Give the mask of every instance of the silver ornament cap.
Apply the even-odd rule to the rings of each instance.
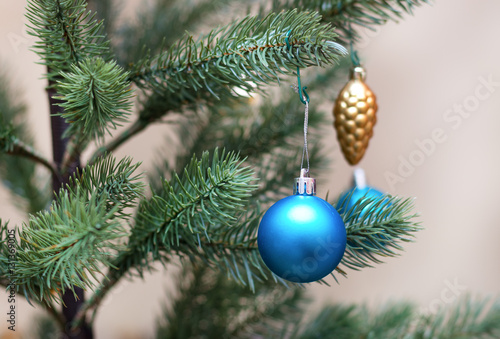
[[[315,195],[316,193],[316,179],[314,178],[310,178],[309,175],[309,170],[307,169],[302,168],[300,172],[300,176],[297,178],[295,178],[295,182],[293,192],[294,195]]]

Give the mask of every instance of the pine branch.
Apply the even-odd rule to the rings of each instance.
[[[393,257],[399,255],[398,251],[404,250],[399,242],[408,242],[416,231],[420,230],[419,224],[413,221],[416,215],[411,213],[412,205],[412,199],[407,199],[382,197],[377,200],[366,199],[342,215],[346,227],[348,243],[341,265],[356,270],[367,267],[372,267],[372,263],[382,263],[380,257]],[[237,222],[228,232],[217,233],[212,231],[205,235],[200,235],[190,244],[183,243],[177,250],[190,258],[201,257],[209,264],[225,271],[235,280],[243,284],[249,284],[250,288],[254,289],[254,279],[267,278],[269,272],[262,262],[258,253],[257,242],[257,229],[261,215],[259,203],[247,208],[247,210],[255,211]],[[348,274],[339,266],[336,271],[344,276]],[[365,214],[360,213],[365,209]]]
[[[179,171],[188,164],[193,154],[199,155],[209,147],[215,146],[229,150],[239,150],[241,155],[247,157],[247,162],[256,169],[258,178],[266,178],[260,182],[260,188],[253,194],[263,199],[274,199],[290,192],[291,180],[296,177],[302,150],[303,136],[303,106],[297,96],[290,88],[284,87],[277,95],[281,100],[275,104],[270,98],[264,97],[262,104],[256,105],[253,99],[244,99],[221,102],[191,116],[185,116],[177,122],[177,138],[182,141],[176,143],[175,147],[177,155],[173,165],[167,160],[163,160],[157,164],[155,173],[149,176],[149,181],[154,191],[161,186],[160,178],[173,171]],[[323,116],[315,111],[311,111],[309,117],[310,134],[309,138],[310,150],[310,160],[318,170],[325,165],[327,157],[320,152],[321,147],[318,141],[318,128],[324,124]],[[305,80],[309,87],[320,90],[318,83],[323,84],[326,80],[324,75],[318,75],[313,78]],[[328,77],[339,72],[328,70]],[[176,141],[168,139],[169,146]],[[166,155],[160,159],[167,159]]]
[[[321,310],[315,317],[301,328],[298,325],[295,334],[290,338],[299,339],[309,339],[321,337],[333,337],[341,339],[360,338],[408,338],[404,335],[408,331],[413,319],[416,315],[416,309],[413,305],[405,303],[400,303],[387,306],[376,312],[371,312],[365,306],[353,305],[330,305]]]
[[[68,188],[71,193],[76,195],[78,190],[82,190],[89,197],[96,193],[98,199],[103,200],[103,205],[107,211],[114,211],[116,217],[127,218],[131,215],[123,211],[127,208],[133,208],[137,206],[135,200],[143,197],[143,192],[144,184],[140,181],[142,178],[142,173],[138,174],[134,174],[141,163],[132,164],[132,159],[128,157],[122,159],[117,163],[114,157],[109,154],[99,158],[92,164],[87,166],[81,171],[77,170],[74,176],[70,178],[70,184]]]
[[[104,22],[103,29],[108,37],[112,37],[115,30],[116,22],[122,8],[113,0],[87,0],[88,5],[88,9],[96,14],[96,20],[100,22]]]
[[[303,298],[303,289],[281,287],[269,282],[259,282],[255,293],[228,279],[220,272],[211,269],[202,263],[196,262],[191,265],[185,262],[183,272],[178,278],[177,289],[179,293],[164,311],[158,322],[156,333],[156,338],[191,338],[200,336],[212,338],[245,338],[260,335],[267,338],[277,338],[282,331],[283,325],[294,320],[297,321],[303,316],[298,307]],[[206,326],[197,326],[197,324],[206,324]]]
[[[380,257],[391,257],[399,255],[395,250],[404,250],[398,242],[408,242],[415,232],[420,229],[417,223],[410,221],[417,215],[411,214],[412,205],[410,199],[390,198],[384,197],[379,201],[367,200],[356,205],[342,216],[346,225],[348,244],[341,265],[356,270],[367,267],[371,267],[371,263],[381,263]],[[175,250],[191,258],[202,258],[207,264],[217,267],[225,272],[236,281],[253,289],[255,279],[266,279],[271,274],[261,260],[257,246],[257,230],[262,214],[259,202],[253,199],[254,204],[244,210],[254,211],[246,215],[227,231],[218,232],[211,230],[192,239],[191,243],[183,240]],[[335,271],[346,277],[346,272],[339,266]],[[364,216],[360,216],[361,211],[368,206],[369,210]]]
[[[419,231],[421,228],[418,222],[412,220],[419,215],[412,213],[413,205],[413,199],[393,197],[387,195],[377,198],[366,198],[359,201],[350,209],[343,213],[342,217],[346,226],[347,238],[347,247],[343,258],[341,264],[351,269],[358,270],[367,267],[372,267],[372,263],[378,264],[382,262],[380,257],[393,257],[399,255],[397,251],[402,251],[401,242],[411,242],[415,232]],[[342,206],[338,204],[334,207],[338,210],[342,209]]]
[[[274,0],[272,10],[276,12],[290,8],[299,8],[303,10],[317,11],[321,15],[324,22],[328,22],[338,29],[339,35],[339,42],[347,44],[352,40],[356,41],[360,39],[359,27],[365,27],[371,30],[390,21],[397,21],[402,18],[404,13],[413,14],[413,10],[423,4],[430,4],[429,0],[326,0]]]
[[[254,17],[248,17],[232,25],[210,33],[204,41],[196,42],[189,36],[175,47],[154,57],[147,57],[132,69],[131,79],[142,88],[153,90],[144,103],[138,120],[117,138],[97,151],[92,158],[113,150],[168,112],[182,108],[200,101],[207,103],[217,98],[216,92],[224,96],[226,100],[236,97],[232,87],[244,88],[249,91],[255,90],[245,77],[259,84],[279,81],[279,74],[291,75],[294,71],[290,68],[332,64],[337,60],[337,55],[344,52],[343,48],[332,41],[336,36],[329,26],[318,24],[319,17],[314,14],[293,11],[270,16],[260,21]],[[287,50],[285,41],[291,29],[290,39],[291,51]]]
[[[414,331],[413,338],[419,338],[428,339],[432,338],[449,339],[484,338],[498,338],[500,335],[500,304],[498,300],[493,301],[486,299],[474,300],[471,296],[462,298],[451,307],[439,309],[437,313],[423,316]]]
[[[8,223],[3,223],[0,218],[0,285],[4,287],[8,294],[10,289],[15,289],[15,293],[18,295],[24,295],[24,291],[20,290],[17,280],[17,250],[16,229],[8,229]],[[62,316],[47,299],[42,301],[37,300],[38,303],[47,310],[47,311],[61,327],[64,327]]]
[[[40,153],[30,146],[25,144],[12,135],[5,135],[0,134],[0,151],[8,155],[15,156],[20,156],[29,159],[34,162],[42,165],[48,169],[51,173],[53,175],[60,178],[60,174],[55,165],[55,164],[47,159]]]
[[[65,110],[61,115],[71,126],[65,131],[65,137],[75,134],[82,134],[84,139],[90,138],[99,140],[103,138],[106,132],[111,135],[110,129],[115,129],[123,122],[127,122],[127,117],[130,113],[132,93],[129,84],[126,80],[128,74],[113,61],[105,62],[101,57],[90,59],[84,59],[77,64],[73,64],[69,72],[60,72],[61,78],[58,82],[58,89],[60,96],[55,98],[64,101],[60,105]]]
[[[126,249],[120,252],[117,258],[112,262],[110,271],[93,296],[83,305],[75,319],[79,322],[84,316],[87,311],[97,306],[107,292],[120,278],[135,268],[140,276],[145,269],[149,268],[152,261],[168,262],[169,257],[182,242],[187,242],[192,246],[196,246],[196,238],[212,230],[217,226],[226,228],[235,220],[238,213],[256,186],[250,183],[254,180],[252,171],[247,167],[241,167],[241,162],[234,153],[219,153],[216,149],[211,158],[207,151],[200,160],[193,158],[181,177],[175,175],[170,182],[164,181],[163,192],[158,192],[151,198],[141,203]]]
[[[17,246],[16,273],[16,285],[22,288],[26,297],[41,303],[47,303],[47,307],[53,309],[52,302],[59,302],[61,293],[68,289],[72,290],[76,287],[93,287],[92,278],[96,280],[96,275],[101,273],[102,266],[109,267],[111,258],[120,247],[113,241],[126,234],[117,217],[122,218],[128,216],[123,212],[124,208],[135,207],[133,201],[142,194],[143,184],[138,181],[142,176],[133,174],[139,164],[132,165],[130,157],[117,162],[110,156],[98,159],[95,164],[86,168],[72,178],[68,187],[59,191],[49,211],[43,211],[31,216],[30,220],[19,232],[19,242]]]
[[[275,83],[279,81],[279,75],[292,75],[295,68],[301,67],[332,65],[337,61],[338,56],[347,53],[344,48],[332,41],[337,37],[330,25],[320,24],[320,17],[315,13],[301,13],[293,10],[277,14],[272,14],[261,20],[256,17],[247,17],[230,25],[211,32],[197,41],[191,36],[187,36],[174,47],[153,57],[146,57],[133,67],[131,78],[139,87],[161,93],[168,104],[167,110],[176,110],[187,104],[192,104],[198,101],[207,102],[236,96],[232,88],[236,87],[251,92],[256,90],[247,81],[252,80],[259,86],[266,83]],[[147,110],[142,118],[147,120],[160,118],[151,116]],[[290,43],[290,48],[285,44],[288,36]]]
[[[56,166],[52,163],[34,149],[32,139],[27,124],[26,111],[26,107],[15,99],[18,93],[8,86],[7,76],[0,72],[0,175],[2,182],[17,199],[13,200],[17,203],[21,202],[21,206],[30,213],[34,213],[44,208],[48,205],[50,195],[50,191],[39,187],[36,180],[39,175],[43,181],[45,173],[35,174],[36,164],[41,164],[54,173]]]
[[[39,316],[34,319],[36,326],[31,326],[33,338],[36,339],[50,339],[57,338],[60,334],[60,327],[58,323],[53,321],[53,319],[47,316]]]
[[[109,265],[110,258],[117,247],[112,241],[123,236],[124,232],[118,221],[113,217],[115,210],[108,211],[100,207],[101,203],[98,199],[96,194],[91,195],[90,200],[79,191],[73,194],[61,189],[51,207],[50,211],[43,211],[31,216],[30,220],[19,232],[19,243],[17,247],[16,276],[17,285],[22,287],[28,300],[34,299],[38,301],[59,302],[61,297],[60,293],[68,289],[73,290],[75,286],[83,288],[93,286],[92,281],[88,275],[95,279],[97,274],[101,273],[101,264]]]
[[[130,125],[121,133],[117,137],[107,144],[98,148],[91,157],[90,163],[92,163],[97,159],[104,156],[109,153],[113,152],[115,150],[124,143],[137,134],[141,132],[148,126],[148,122],[138,119],[134,123]]]
[[[327,306],[308,323],[302,329],[299,325],[291,339],[305,339],[323,337],[334,337],[340,339],[363,338],[438,339],[497,338],[500,334],[500,308],[498,302],[489,307],[487,300],[474,301],[471,297],[465,297],[447,307],[440,309],[437,313],[425,315],[418,312],[415,305],[407,303],[390,304],[375,312],[369,310],[366,306],[350,305],[337,305]]]
[[[137,252],[133,256],[138,263],[144,258],[144,254],[153,252],[153,259],[158,255],[157,250],[159,246],[167,249],[180,244],[181,240],[194,244],[193,235],[204,234],[218,225],[225,228],[237,219],[237,212],[243,207],[244,203],[256,186],[251,184],[253,171],[246,167],[241,167],[241,163],[234,153],[217,152],[213,153],[211,161],[208,152],[203,153],[201,160],[193,158],[190,164],[184,171],[182,178],[175,175],[170,182],[165,181],[162,192],[158,192],[148,201],[142,204],[136,218],[136,224],[132,231],[129,244],[132,253]],[[125,271],[131,267],[118,268]]]
[[[9,235],[8,222],[4,223],[0,218],[0,285],[7,287],[9,285],[9,281],[8,277],[12,272],[9,267],[9,255],[12,253],[9,253],[10,248],[9,247]]]
[[[120,43],[115,46],[117,56],[121,65],[128,65],[134,63],[139,60],[144,56],[144,50],[156,54],[163,48],[169,48],[177,40],[182,38],[186,31],[192,31],[203,24],[207,24],[206,19],[216,12],[235,2],[228,0],[210,0],[200,1],[184,0],[180,1],[162,0],[155,0],[151,5],[146,8],[141,9],[142,11],[133,22],[126,23],[116,32],[117,39]]]
[[[161,338],[197,337],[197,335],[221,338],[252,338],[257,335],[264,338],[276,338],[280,337],[293,339],[332,338],[346,339],[357,338],[442,339],[465,338],[497,338],[500,333],[500,308],[498,302],[492,303],[488,300],[474,300],[467,296],[454,303],[431,314],[422,314],[416,305],[408,302],[391,303],[377,310],[372,310],[362,305],[329,305],[305,322],[298,306],[304,301],[301,289],[280,287],[268,282],[259,282],[255,294],[243,287],[227,279],[219,272],[212,270],[207,266],[196,262],[193,266],[185,264],[182,272],[178,279],[177,293],[169,308],[165,307],[157,326],[156,337]]]
[[[172,249],[182,257],[186,257],[193,261],[202,260],[207,265],[215,267],[240,284],[249,287],[250,290],[255,291],[255,282],[273,276],[274,280],[279,280],[285,285],[287,284],[281,279],[272,275],[263,263],[260,257],[257,246],[256,237],[257,230],[262,213],[258,205],[253,205],[244,207],[243,211],[252,211],[245,214],[240,211],[240,217],[229,227],[224,227],[217,223],[214,228],[208,230],[203,234],[196,235],[179,242],[179,244],[172,246]]]
[[[109,44],[105,39],[102,22],[95,21],[95,15],[86,10],[87,4],[85,0],[28,0],[26,16],[31,24],[29,33],[39,39],[35,44],[34,49],[41,58],[43,65],[47,66],[48,72],[46,76],[50,83],[55,83],[59,78],[59,71],[69,72],[71,64],[79,62],[87,58],[108,56],[109,50]]]
[[[110,129],[114,129],[127,121],[127,117],[130,113],[132,92],[131,93],[129,82],[125,80],[129,73],[123,71],[114,61],[106,63],[102,58],[98,57],[93,59],[85,59],[77,64],[72,64],[70,73],[60,72],[61,79],[58,83],[59,95],[55,98],[63,102],[59,105],[65,110],[58,115],[64,118],[69,125],[63,136],[71,137],[62,167],[63,172],[73,163],[91,139],[102,140],[106,132],[111,135]]]

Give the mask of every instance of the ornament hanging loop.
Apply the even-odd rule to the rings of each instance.
[[[301,67],[297,66],[297,72],[298,92],[300,101],[305,105],[305,104],[310,102],[310,100],[309,96],[306,91],[307,87],[306,86],[302,87],[301,85],[300,68]],[[292,53],[292,47],[289,42],[289,38],[291,34],[292,30],[290,30],[287,34],[285,41],[286,43],[287,50],[291,55]]]
[[[301,86],[300,69],[301,68],[297,67],[297,73],[298,89],[299,97],[301,102],[305,105],[310,102],[310,100],[309,96],[306,91],[307,87],[306,86],[302,87]]]

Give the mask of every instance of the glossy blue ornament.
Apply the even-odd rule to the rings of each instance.
[[[343,213],[344,211],[348,211],[359,201],[363,199],[374,198],[380,197],[385,194],[380,191],[370,186],[366,186],[362,188],[356,187],[352,187],[349,191],[345,192],[340,196],[339,201],[337,205],[339,209],[339,213]],[[369,203],[365,208],[363,208],[360,215],[364,215],[370,207]]]
[[[336,205],[340,214],[351,210],[351,209],[355,204],[364,199],[377,198],[384,195],[384,193],[368,185],[367,186],[364,171],[359,168],[354,171],[354,186],[350,189],[342,194],[339,199]],[[367,213],[368,210],[370,210],[370,203],[364,208],[361,210],[360,217]]]
[[[345,212],[349,213],[352,207],[357,203],[362,203],[364,199],[370,199],[377,198],[384,195],[382,192],[372,187],[367,185],[364,171],[360,168],[357,168],[354,172],[354,186],[349,190],[341,195],[337,204],[336,205],[341,214]],[[368,240],[362,240],[361,244],[354,241],[348,241],[349,245],[354,248],[358,248],[358,251],[364,252],[364,250],[359,248],[360,246],[373,246]],[[361,211],[358,217],[362,217],[367,213],[372,213],[377,212],[372,208],[372,204],[367,204]],[[375,235],[380,239],[385,239],[386,237],[381,234]]]
[[[264,262],[270,270],[280,277],[293,282],[304,283],[315,281],[323,278],[332,272],[341,261],[346,247],[346,232],[344,223],[337,210],[324,200],[315,196],[315,179],[305,177],[301,170],[301,177],[296,179],[295,194],[280,200],[270,207],[261,220],[258,232],[258,248]]]

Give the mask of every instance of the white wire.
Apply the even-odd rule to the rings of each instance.
[[[309,171],[310,166],[309,162],[308,145],[307,139],[308,125],[308,112],[309,104],[305,99],[305,107],[304,126],[304,143],[302,157],[301,164],[301,168],[303,168],[304,160],[304,155],[306,156],[307,162],[307,169],[309,173]]]
[[[304,157],[306,157],[307,163],[307,170],[309,174],[310,165],[309,163],[308,144],[307,140],[308,124],[308,115],[309,103],[303,95],[302,98],[305,102],[305,106],[304,125],[304,143],[302,156],[301,165],[301,169],[305,167],[303,167],[304,161]],[[296,93],[299,93],[299,89],[297,84],[294,83],[291,87],[293,88]]]
[[[304,118],[304,147],[302,150],[302,159],[300,162],[300,169],[304,168],[304,155],[307,160],[307,173],[309,173],[309,151],[307,148],[307,128],[309,125],[309,103],[303,95],[301,99],[304,99],[306,108],[305,107]],[[295,93],[299,93],[299,88],[297,84],[293,84],[292,87],[295,92]]]

